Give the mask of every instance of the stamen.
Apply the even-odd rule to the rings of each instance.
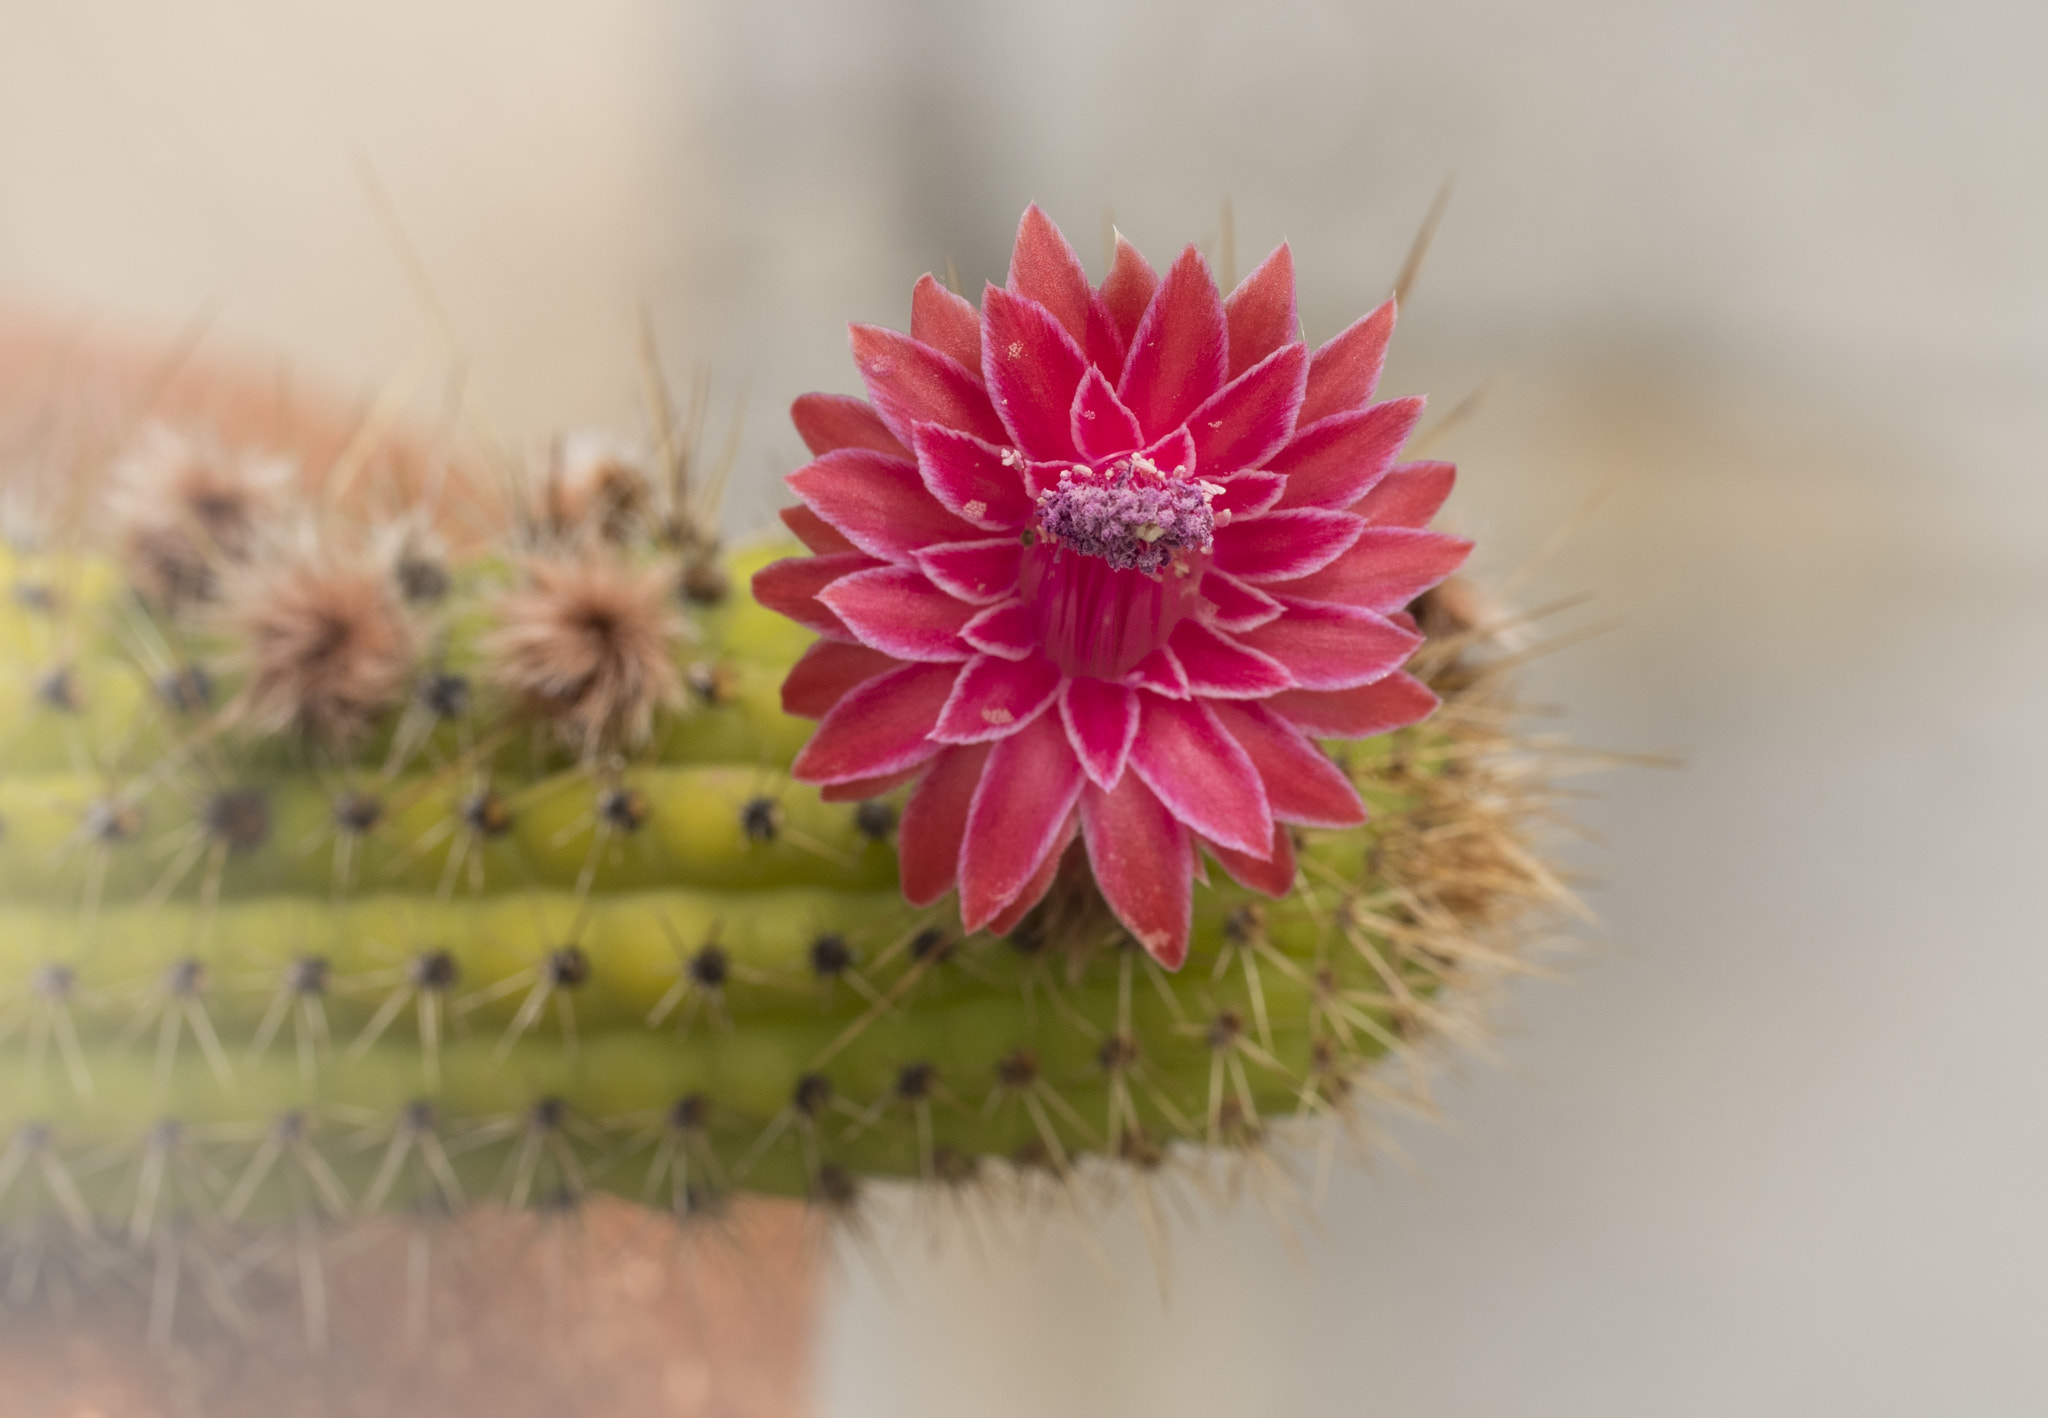
[[[1104,559],[1112,569],[1156,575],[1187,552],[1206,552],[1211,544],[1216,520],[1209,504],[1222,488],[1205,481],[1163,473],[1146,458],[1121,459],[1101,471],[1077,467],[1062,475],[1060,483],[1039,496],[1039,527],[1063,548]]]

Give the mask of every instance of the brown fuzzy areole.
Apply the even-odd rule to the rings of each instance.
[[[278,511],[279,499],[292,477],[288,461],[244,452],[232,453],[155,424],[145,429],[136,447],[113,467],[107,502],[116,548],[135,588],[155,604],[174,610],[218,595],[224,568],[243,562],[254,549],[260,529]]]
[[[642,742],[650,735],[656,710],[680,707],[685,685],[675,650],[693,635],[673,603],[674,569],[663,564],[637,570],[600,558],[534,559],[526,563],[527,585],[502,597],[496,606],[499,628],[483,643],[495,682],[551,722],[563,741],[588,756],[611,744]]]
[[[245,683],[228,711],[229,720],[261,733],[296,731],[328,747],[346,747],[363,738],[375,721],[403,700],[415,663],[415,634],[388,578],[371,569],[312,555],[238,576],[230,585],[222,619],[236,642]]]

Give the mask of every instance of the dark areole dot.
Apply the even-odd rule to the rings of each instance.
[[[699,1132],[707,1126],[711,1108],[710,1099],[701,1093],[692,1093],[678,1098],[668,1109],[668,1124],[671,1129],[678,1132]]]
[[[214,687],[211,677],[204,668],[196,664],[189,664],[165,672],[154,682],[154,689],[160,701],[173,712],[186,717],[196,716],[207,711],[213,703]]]
[[[80,713],[84,708],[83,694],[76,675],[70,666],[60,666],[50,670],[38,679],[35,689],[36,698],[47,707],[64,713]]]
[[[717,990],[725,984],[730,974],[731,964],[729,955],[721,946],[707,945],[695,954],[689,963],[688,972],[693,983],[707,990]]]
[[[601,819],[614,830],[630,833],[639,830],[651,817],[652,809],[646,797],[637,790],[626,787],[605,788],[598,796],[597,810]]]
[[[295,995],[306,997],[320,996],[325,993],[331,979],[331,963],[323,956],[299,956],[290,963],[285,974],[286,988]]]
[[[578,946],[571,944],[559,947],[549,952],[544,962],[543,969],[548,983],[555,988],[572,989],[580,987],[590,979],[591,963],[586,953]]]
[[[856,960],[855,952],[844,936],[837,933],[819,935],[812,943],[809,950],[809,960],[815,975],[825,979],[834,978],[851,968]]]
[[[782,830],[784,815],[780,804],[772,798],[763,796],[753,798],[743,805],[739,816],[743,833],[749,842],[759,845],[771,844],[777,840]]]
[[[446,672],[437,672],[429,675],[420,683],[417,694],[418,702],[438,719],[459,719],[467,713],[471,702],[471,689],[469,680],[465,676]]]
[[[815,1117],[831,1104],[834,1094],[833,1086],[828,1078],[818,1073],[806,1073],[799,1078],[792,1093],[792,1104],[800,1112],[809,1117]]]
[[[892,804],[877,800],[868,800],[857,805],[854,812],[855,827],[863,836],[878,842],[887,841],[894,831],[897,823],[897,812]]]
[[[101,843],[111,845],[130,841],[141,831],[142,813],[140,805],[115,799],[102,799],[90,805],[84,815],[84,831],[88,837]]]
[[[384,810],[382,801],[374,795],[358,790],[350,790],[337,796],[333,804],[333,816],[336,827],[343,832],[353,835],[361,835],[370,831],[381,821]]]
[[[202,821],[208,835],[234,853],[245,853],[261,847],[269,839],[272,823],[268,800],[260,790],[246,787],[221,790],[208,800],[202,814]]]
[[[436,992],[444,992],[453,988],[460,981],[460,963],[451,952],[444,948],[419,953],[408,966],[408,982],[417,989]]]
[[[1035,1083],[1039,1075],[1039,1059],[1035,1052],[1028,1048],[1018,1048],[1002,1058],[996,1066],[996,1077],[1003,1087],[1009,1089],[1024,1089]]]
[[[460,812],[465,825],[476,835],[487,838],[500,837],[511,831],[513,823],[512,813],[509,806],[501,796],[489,789],[468,797],[461,805]]]
[[[937,1086],[939,1075],[937,1066],[929,1062],[914,1062],[903,1067],[899,1072],[895,1087],[897,1097],[906,1101],[919,1101],[930,1097]]]

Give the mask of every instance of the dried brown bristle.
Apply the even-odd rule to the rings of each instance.
[[[546,530],[561,539],[593,535],[612,544],[625,544],[650,516],[653,502],[653,483],[634,450],[607,434],[585,432],[566,435],[555,444],[539,496],[538,519]]]
[[[260,733],[297,732],[329,747],[346,747],[361,739],[377,718],[402,701],[415,661],[414,631],[388,580],[370,570],[312,555],[255,571],[231,585],[225,618],[238,643],[247,678],[229,711],[230,719]]]
[[[602,559],[535,559],[527,563],[527,585],[500,598],[496,608],[499,625],[484,646],[495,682],[552,723],[562,741],[587,754],[616,743],[639,743],[649,737],[657,710],[680,707],[685,685],[673,651],[691,633],[668,596],[671,574],[661,566],[637,571]]]
[[[147,599],[172,610],[213,597],[219,590],[221,569],[244,561],[254,549],[261,526],[273,516],[293,470],[284,459],[230,452],[155,425],[145,429],[135,448],[112,468],[108,506],[116,547],[130,580]]]

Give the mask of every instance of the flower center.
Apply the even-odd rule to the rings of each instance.
[[[1209,504],[1220,488],[1180,473],[1165,474],[1143,457],[1121,459],[1101,470],[1075,466],[1038,498],[1038,537],[1025,559],[1021,590],[1033,610],[1046,654],[1068,674],[1112,679],[1121,677],[1163,644],[1190,607],[1207,562],[1216,520]]]

